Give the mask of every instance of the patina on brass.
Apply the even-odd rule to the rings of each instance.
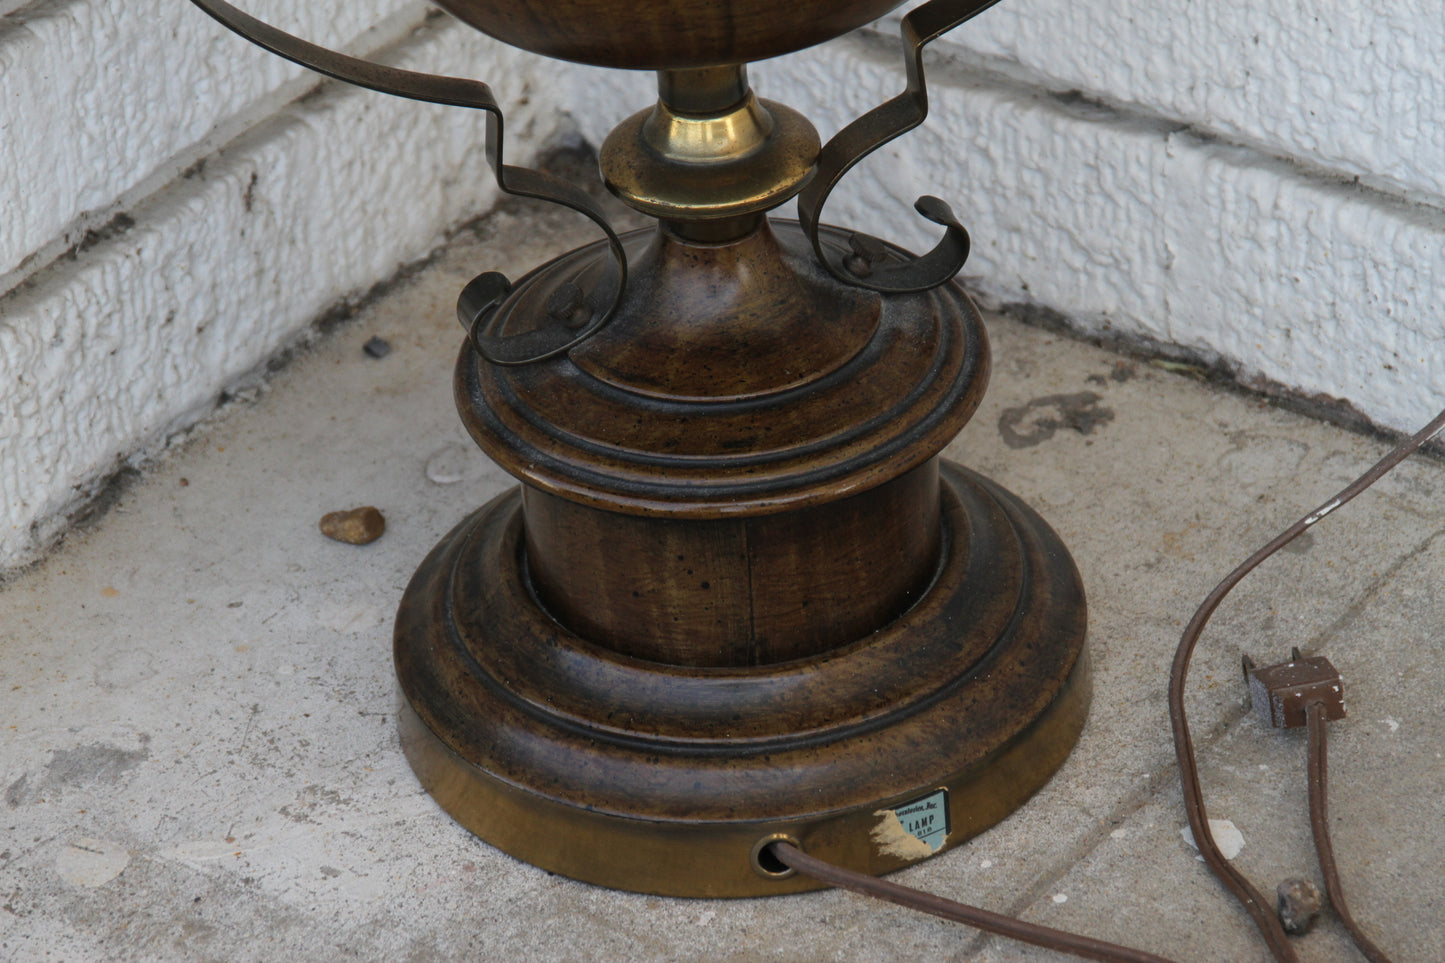
[[[599,154],[605,185],[626,203],[650,216],[675,221],[710,221],[766,212],[793,197],[812,176],[821,145],[816,130],[802,115],[780,104],[759,100],[748,86],[744,66],[661,72],[658,104],[625,120],[607,138]]]
[[[968,236],[944,202],[924,197],[917,208],[946,232],[923,257],[819,221],[828,193],[861,157],[921,121],[927,109],[920,48],[993,0],[933,0],[904,18],[909,88],[823,143],[803,116],[751,93],[744,63],[817,43],[884,14],[897,0],[803,0],[783,7],[761,0],[445,0],[444,7],[490,34],[548,56],[659,70],[658,103],[621,123],[600,151],[605,183],[628,204],[659,219],[655,228],[617,236],[586,197],[501,164],[501,120],[485,87],[366,65],[270,31],[259,38],[274,51],[367,86],[489,111],[489,152],[503,189],[559,201],[595,218],[607,235],[516,280],[485,272],[464,289],[457,311],[468,334],[454,376],[458,408],[473,439],[523,484],[467,517],[424,561],[404,595],[394,634],[405,750],[423,785],[459,823],[511,854],[556,872],[608,886],[670,895],[741,896],[793,892],[818,885],[768,861],[766,842],[784,838],[811,853],[870,873],[886,873],[957,845],[1007,815],[1047,780],[1077,741],[1089,704],[1083,586],[1063,544],[1034,512],[1000,487],[938,456],[979,406],[990,361],[981,316],[951,279],[968,255]],[[898,815],[918,805],[947,807],[943,828],[912,836]],[[194,0],[235,29],[255,35],[255,23],[218,0]],[[800,221],[770,219],[766,212],[797,195]]]

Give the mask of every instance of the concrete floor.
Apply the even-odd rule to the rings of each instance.
[[[451,308],[459,285],[481,268],[515,273],[584,238],[571,224],[505,209],[275,375],[248,401],[220,412],[162,462],[124,486],[111,508],[43,563],[0,588],[0,794],[0,958],[7,960],[1043,960],[1057,957],[841,892],[738,902],[672,900],[605,891],[540,872],[495,851],[452,824],[419,788],[398,748],[389,643],[392,611],[416,563],[455,521],[511,482],[467,441],[451,407],[450,372],[460,339]],[[1188,961],[1265,960],[1252,926],[1186,845],[1165,707],[1166,671],[1182,625],[1206,591],[1242,557],[1370,464],[1387,446],[1149,365],[1002,319],[993,320],[994,384],[978,416],[948,451],[1035,504],[1072,548],[1090,594],[1096,698],[1084,738],[1056,778],[1014,817],[959,849],[900,874],[903,883]],[[1245,839],[1236,863],[1266,892],[1287,875],[1318,877],[1304,816],[1303,733],[1264,731],[1242,706],[1240,654],[1274,662],[1295,646],[1328,655],[1345,674],[1351,716],[1332,728],[1333,816],[1340,861],[1358,916],[1398,961],[1445,961],[1445,760],[1442,651],[1445,467],[1418,458],[1261,569],[1220,610],[1197,658],[1190,697],[1212,816],[1233,820]],[[389,520],[386,536],[366,548],[329,542],[315,528],[325,511],[376,504]],[[1299,944],[1310,961],[1357,959],[1329,918]],[[377,361],[360,349],[374,335],[395,350]]]

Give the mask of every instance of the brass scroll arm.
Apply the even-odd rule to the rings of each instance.
[[[935,196],[924,196],[915,203],[915,209],[929,220],[946,227],[946,234],[928,254],[902,263],[878,262],[882,244],[865,236],[856,237],[852,256],[826,251],[820,240],[820,213],[828,197],[847,172],[876,149],[922,124],[929,110],[922,54],[925,45],[993,6],[999,0],[931,0],[902,18],[902,36],[907,53],[907,89],[844,127],[820,151],[815,177],[798,196],[799,218],[819,260],[833,276],[846,283],[886,293],[904,293],[928,290],[949,281],[963,267],[970,250],[969,236],[946,203]]]
[[[582,299],[568,314],[569,323],[552,323],[522,335],[498,336],[481,333],[486,323],[512,287],[505,277],[492,271],[468,284],[458,304],[458,314],[474,347],[483,358],[499,365],[522,365],[559,355],[599,331],[617,310],[626,283],[627,261],[622,242],[589,194],[553,174],[503,164],[504,123],[502,113],[488,85],[478,81],[439,76],[390,67],[352,57],[311,44],[252,17],[222,0],[191,0],[194,4],[232,31],[271,52],[324,75],[371,90],[425,102],[478,109],[487,112],[486,157],[502,192],[556,203],[585,215],[605,233],[612,258],[594,290],[579,294]]]

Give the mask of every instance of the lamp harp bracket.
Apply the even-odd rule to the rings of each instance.
[[[907,90],[848,124],[822,147],[814,177],[798,196],[799,219],[821,264],[839,281],[883,293],[906,293],[926,291],[951,280],[963,266],[970,252],[970,237],[946,202],[928,194],[916,200],[915,209],[925,218],[945,227],[945,236],[925,255],[880,267],[869,252],[882,250],[882,243],[865,235],[855,235],[852,255],[829,250],[820,237],[822,207],[841,179],[869,154],[922,124],[929,111],[923,59],[924,46],[993,6],[999,0],[931,0],[902,17],[901,30],[906,54]]]
[[[485,359],[499,365],[519,365],[545,360],[565,352],[598,332],[616,312],[626,285],[627,261],[621,241],[597,203],[582,189],[546,172],[503,164],[504,116],[489,86],[479,81],[434,75],[392,67],[342,54],[303,40],[248,15],[223,0],[191,0],[198,7],[232,31],[264,49],[318,73],[362,88],[423,102],[481,110],[487,114],[486,158],[503,193],[555,203],[584,215],[604,231],[612,259],[592,291],[585,292],[586,310],[576,309],[569,317],[587,317],[585,324],[557,323],[515,336],[493,336],[480,333],[486,318],[510,289],[510,284],[501,274],[487,273],[469,286],[457,308],[474,349]]]

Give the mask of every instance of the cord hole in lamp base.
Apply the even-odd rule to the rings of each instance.
[[[778,842],[785,842],[801,850],[802,847],[797,840],[788,835],[779,833],[766,836],[759,840],[754,846],[751,853],[751,865],[758,874],[767,878],[779,880],[794,876],[795,870],[783,863],[770,849],[771,844]]]

